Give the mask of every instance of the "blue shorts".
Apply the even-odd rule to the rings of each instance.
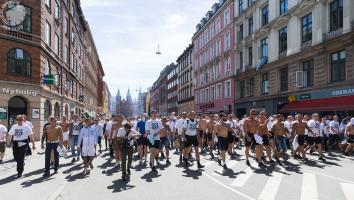
[[[164,149],[169,150],[171,147],[170,142],[168,138],[169,137],[161,137],[160,140],[160,149],[166,148]]]
[[[281,150],[285,152],[286,151],[287,151],[286,137],[282,136],[276,136],[278,137],[277,150],[279,151]]]

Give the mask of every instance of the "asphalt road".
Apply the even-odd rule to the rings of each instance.
[[[88,200],[111,199],[115,198],[135,200],[182,200],[235,199],[239,200],[248,199],[307,200],[342,200],[347,199],[354,200],[354,157],[346,157],[336,153],[331,156],[327,156],[327,162],[318,162],[315,156],[309,156],[310,162],[306,165],[299,161],[290,158],[283,167],[267,164],[267,168],[259,169],[254,160],[250,160],[252,167],[246,166],[243,156],[226,162],[230,170],[224,171],[214,160],[210,160],[208,155],[202,156],[202,163],[206,167],[200,171],[196,167],[196,162],[188,171],[178,164],[178,156],[174,154],[172,158],[172,166],[165,165],[165,161],[161,160],[158,166],[158,173],[152,173],[146,165],[139,165],[137,161],[133,162],[133,168],[130,182],[124,182],[120,180],[121,176],[120,170],[114,167],[114,163],[109,159],[108,152],[104,152],[94,160],[94,168],[88,176],[83,175],[83,165],[79,162],[71,164],[71,158],[60,158],[60,172],[47,178],[42,177],[44,165],[44,156],[40,151],[36,151],[34,155],[26,159],[24,177],[20,179],[15,179],[16,169],[14,162],[8,161],[0,165],[0,199],[69,200],[84,199]],[[241,154],[241,149],[236,152]]]

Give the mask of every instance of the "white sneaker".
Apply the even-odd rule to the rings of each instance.
[[[115,164],[115,167],[118,167],[119,165],[119,163],[117,161]]]

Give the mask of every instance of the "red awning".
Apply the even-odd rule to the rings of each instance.
[[[337,111],[347,111],[354,110],[354,96],[342,96],[340,97],[327,98],[317,99],[305,100],[297,101],[297,102],[285,105],[279,112],[283,113],[298,112],[316,112]]]

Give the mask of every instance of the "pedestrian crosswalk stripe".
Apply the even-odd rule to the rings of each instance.
[[[231,160],[227,163],[226,164],[229,170],[230,169],[231,169],[238,163],[240,162],[235,160]],[[219,175],[224,173],[224,170],[222,166],[221,168],[219,168],[215,173],[214,171],[213,175]]]
[[[238,177],[236,177],[236,178],[231,184],[231,186],[237,187],[241,187],[244,186],[244,185],[252,175],[253,173],[252,169],[248,167],[244,173],[240,173]]]
[[[301,194],[301,200],[316,200],[318,199],[317,184],[316,178],[315,174],[309,173],[303,173],[302,187]]]
[[[266,184],[258,198],[258,199],[263,200],[274,200],[278,191],[279,187],[283,177],[283,174],[279,173],[273,173],[273,176],[269,178]]]
[[[354,184],[344,183],[340,183],[342,190],[346,198],[346,199],[350,200],[354,199]]]

